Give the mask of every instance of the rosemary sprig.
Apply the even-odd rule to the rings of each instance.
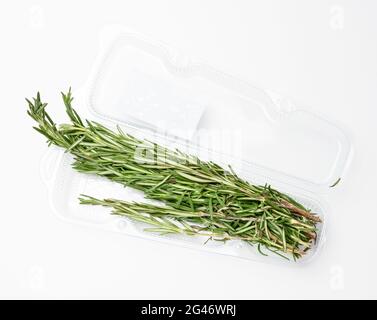
[[[224,240],[236,238],[267,247],[272,250],[291,253],[294,258],[299,258],[311,247],[316,238],[316,223],[321,222],[320,218],[290,197],[266,185],[262,186],[253,185],[237,176],[230,167],[228,171],[213,162],[205,162],[192,155],[187,155],[178,150],[172,150],[149,141],[140,139],[125,133],[117,126],[117,131],[113,131],[94,121],[83,121],[72,107],[72,97],[70,89],[67,94],[61,93],[71,123],[57,126],[45,110],[48,104],[42,102],[39,94],[31,101],[27,100],[29,107],[28,113],[37,123],[35,129],[47,138],[48,142],[64,148],[75,156],[73,167],[80,172],[96,174],[130,187],[143,191],[146,198],[159,200],[167,204],[166,208],[144,204],[130,203],[118,200],[100,200],[92,198],[81,198],[82,203],[111,206],[115,213],[154,225],[161,230],[165,230],[172,221],[180,223],[182,228],[170,226],[176,233],[217,235]],[[200,224],[200,232],[194,225]]]
[[[240,217],[236,215],[225,214],[222,212],[212,212],[196,211],[192,212],[166,207],[159,206],[143,203],[130,202],[113,199],[107,199],[101,200],[86,195],[82,195],[79,199],[81,204],[100,205],[107,207],[111,207],[114,215],[123,216],[155,226],[144,230],[156,232],[163,234],[179,233],[189,235],[204,236],[218,241],[237,240],[242,240],[254,244],[261,244],[268,247],[300,256],[304,254],[304,249],[309,247],[307,244],[303,244],[303,249],[297,249],[296,243],[303,226],[295,224],[293,228],[285,228],[281,229],[279,219],[268,214],[257,217]],[[312,235],[307,234],[306,240],[309,244],[313,239]],[[306,227],[314,233],[315,227],[307,225]],[[285,222],[288,226],[290,222],[287,218]],[[229,227],[229,223],[235,225],[234,227]]]

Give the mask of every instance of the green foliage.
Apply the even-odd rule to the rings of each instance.
[[[261,246],[279,254],[289,255],[296,259],[302,257],[316,240],[316,223],[321,222],[320,218],[290,197],[266,185],[262,186],[254,185],[238,177],[232,169],[227,170],[212,162],[205,162],[192,155],[187,155],[178,150],[172,150],[146,140],[142,140],[123,132],[119,127],[115,132],[94,121],[82,120],[72,106],[72,97],[70,89],[67,94],[62,94],[67,114],[71,122],[57,127],[45,110],[48,104],[42,102],[39,94],[31,101],[27,100],[29,107],[28,113],[37,123],[35,129],[46,137],[49,143],[62,147],[75,156],[73,168],[81,172],[99,175],[126,186],[143,191],[146,198],[162,201],[166,206],[158,206],[141,203],[133,203],[111,199],[101,200],[86,196],[80,198],[81,203],[111,207],[114,214],[153,225],[148,230],[163,234],[172,233],[207,236],[212,239],[225,241],[235,239],[258,245],[258,250],[263,254]]]

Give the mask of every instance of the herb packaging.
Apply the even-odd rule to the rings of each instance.
[[[75,108],[88,119],[95,120],[114,128],[118,126],[124,131],[138,138],[156,142],[171,149],[177,149],[206,161],[212,161],[225,167],[229,165],[242,178],[256,185],[268,185],[287,194],[319,216],[321,220],[315,244],[298,263],[310,261],[324,244],[326,217],[331,211],[326,201],[326,195],[345,173],[351,154],[351,144],[340,127],[299,107],[291,100],[269,90],[261,89],[213,67],[208,63],[195,60],[166,45],[120,27],[112,26],[104,29],[101,38],[101,49],[92,72],[85,86],[78,93],[75,89]],[[129,202],[146,202],[142,192],[120,185],[97,176],[79,173],[71,169],[73,157],[59,148],[50,148],[41,162],[41,175],[46,184],[51,204],[57,214],[66,220],[126,234],[222,254],[260,261],[283,261],[271,252],[266,256],[260,254],[256,248],[240,240],[216,241],[199,237],[172,234],[160,235],[143,231],[145,224],[110,214],[104,207],[80,205],[78,198],[81,193],[101,198],[114,198]],[[150,200],[151,205],[157,201]]]

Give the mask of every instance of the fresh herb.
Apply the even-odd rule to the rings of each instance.
[[[167,207],[109,199],[101,200],[86,196],[79,199],[81,203],[111,207],[114,214],[125,216],[133,220],[141,221],[154,226],[148,230],[161,233],[183,233],[189,235],[203,235],[215,240],[227,240],[236,239],[243,240],[251,244],[257,244],[260,252],[262,246],[278,254],[285,253],[296,259],[302,257],[313,245],[317,236],[316,224],[322,221],[319,217],[287,195],[267,186],[254,185],[240,178],[231,168],[227,170],[210,161],[203,161],[194,156],[185,154],[178,150],[172,150],[152,142],[134,137],[122,131],[118,126],[116,132],[94,121],[83,121],[72,107],[73,98],[70,89],[67,94],[61,93],[71,123],[56,125],[46,111],[47,103],[42,103],[39,92],[32,101],[27,100],[29,107],[28,114],[38,123],[34,128],[48,139],[48,143],[62,147],[75,156],[72,167],[81,172],[95,174],[144,192],[146,198],[162,201]]]

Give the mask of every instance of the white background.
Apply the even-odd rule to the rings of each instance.
[[[0,236],[0,298],[162,298],[377,298],[377,239],[376,184],[377,48],[377,5],[375,1],[167,1],[106,1],[1,1],[0,8],[1,157]],[[85,82],[97,53],[99,32],[105,24],[121,24],[177,47],[188,54],[212,62],[217,67],[302,101],[306,108],[341,124],[346,128],[354,146],[354,157],[344,181],[327,196],[333,210],[328,217],[327,242],[320,255],[310,264],[301,268],[294,268],[250,262],[142,240],[66,223],[57,218],[49,207],[46,190],[39,175],[40,159],[47,149],[41,137],[31,130],[32,121],[26,116],[25,96],[30,97],[39,89],[52,105],[60,103],[58,92],[70,86],[77,89]]]

